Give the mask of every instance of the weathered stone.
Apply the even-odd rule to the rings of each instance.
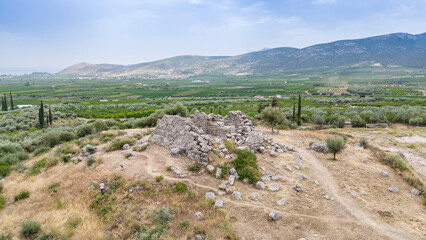
[[[186,150],[185,148],[177,147],[172,149],[171,148],[170,155],[170,156],[175,157],[179,157],[183,155],[186,155]]]
[[[265,147],[261,146],[259,147],[258,147],[257,151],[262,154],[265,153]]]
[[[306,176],[302,174],[299,174],[297,175],[298,179],[303,180],[308,178]]]
[[[122,148],[123,150],[127,150],[130,149],[130,145],[128,144],[124,144]]]
[[[256,182],[255,186],[259,189],[265,189],[265,183],[261,181],[257,181],[259,182]]]
[[[222,169],[218,167],[216,169],[216,178],[221,178]]]
[[[238,200],[241,200],[241,193],[239,191],[235,191],[232,193],[232,197],[233,197]]]
[[[231,185],[234,185],[235,177],[234,175],[230,175],[228,179],[228,183]]]
[[[235,169],[236,168],[232,168],[229,170],[229,174],[233,175],[237,173]]]
[[[301,186],[299,184],[295,184],[294,187],[294,188],[296,191],[297,192],[301,192],[302,190]]]
[[[198,219],[202,217],[204,215],[200,212],[197,212],[193,215],[195,216],[193,217]]]
[[[387,177],[390,175],[385,171],[380,171],[379,174],[382,176]]]
[[[278,201],[277,200],[277,204],[280,206],[283,206],[287,204],[288,202],[289,201],[285,198],[282,199]]]
[[[361,194],[364,195],[368,194],[365,192],[367,191],[361,190]]]
[[[253,192],[249,197],[250,199],[255,200],[258,196],[259,195],[255,192]]]
[[[214,171],[214,167],[211,165],[207,165],[206,170],[207,168],[208,172],[213,172]]]
[[[226,191],[227,194],[231,194],[235,191],[235,187],[227,187],[225,191]]]
[[[277,155],[275,151],[271,150],[269,154],[271,157],[277,157]]]
[[[310,146],[310,150],[311,149],[317,152],[326,154],[327,152],[328,154],[328,150],[327,143],[325,141],[322,141],[314,143]]]
[[[277,183],[273,183],[275,184],[272,184],[268,186],[268,190],[273,191],[274,192],[279,191],[279,185]]]
[[[219,199],[216,199],[215,204],[214,206],[217,207],[221,208],[222,206],[223,208],[223,200]]]
[[[269,213],[268,218],[269,221],[275,221],[279,219],[280,217],[280,213],[276,211],[273,211]]]
[[[421,192],[418,190],[414,188],[411,190],[411,192],[412,194],[417,196],[420,195]]]
[[[398,193],[400,191],[396,188],[388,188],[389,191],[394,193]]]
[[[288,172],[292,172],[292,170],[291,166],[287,165],[285,165],[285,170],[290,171]]]
[[[226,185],[227,181],[222,181],[218,188],[222,190],[225,190],[226,189]]]
[[[214,192],[207,192],[205,196],[205,197],[207,200],[211,200],[215,198],[215,196]]]

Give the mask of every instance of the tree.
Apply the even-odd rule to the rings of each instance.
[[[263,107],[262,106],[262,102],[259,103],[258,113],[260,114],[262,111]]]
[[[336,157],[336,154],[341,152],[345,147],[345,142],[340,138],[330,138],[330,137],[326,139],[326,142],[329,153],[331,153],[333,154],[333,158],[335,161]]]
[[[220,110],[222,110],[222,106],[219,106],[218,109],[218,115],[222,115],[222,111]]]
[[[6,94],[4,94],[4,96],[2,98],[2,109],[3,111],[7,111],[8,110],[7,101]]]
[[[271,107],[278,107],[278,98],[274,97],[271,104]]]
[[[299,93],[298,106],[298,114],[297,114],[298,116],[297,123],[299,127],[301,124],[301,108],[302,110],[301,101],[301,96]]]
[[[40,128],[44,128],[45,124],[44,113],[44,108],[42,100],[41,102],[39,112],[39,122]]]
[[[10,91],[10,98],[11,106],[11,110],[14,110],[14,106],[13,101],[12,94]]]
[[[272,133],[274,132],[273,130],[275,126],[284,122],[284,118],[283,113],[278,109],[280,108],[272,107],[267,107],[262,111],[261,116],[261,118],[270,125],[271,125],[272,129]]]
[[[49,105],[49,110],[48,117],[49,125],[52,125],[53,120],[52,115],[51,109]]]
[[[295,121],[295,116],[296,118],[295,114],[296,116],[295,108],[295,104],[293,104],[293,111],[292,120]]]

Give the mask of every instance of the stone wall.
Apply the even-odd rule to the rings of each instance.
[[[186,150],[178,152],[186,152],[189,157],[202,163],[209,163],[208,155],[212,150],[213,141],[219,144],[224,140],[233,140],[236,147],[246,148],[256,152],[266,142],[271,140],[268,136],[256,130],[251,121],[239,111],[232,111],[225,117],[219,115],[200,113],[198,110],[188,118],[177,116],[165,115],[160,121],[150,137],[150,139],[153,143],[169,149],[180,148]]]

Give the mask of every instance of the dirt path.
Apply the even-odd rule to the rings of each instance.
[[[359,208],[360,207],[355,206],[352,200],[344,198],[341,194],[339,188],[329,170],[311,153],[307,150],[304,150],[305,147],[300,144],[297,144],[298,150],[305,160],[309,161],[314,169],[319,180],[323,185],[331,194],[334,198],[336,202],[340,205],[345,213],[356,221],[360,224],[368,226],[372,228],[377,232],[384,236],[386,236],[390,239],[418,239],[418,237],[412,235],[406,232],[400,230],[382,222],[378,222],[372,214],[364,211]],[[273,137],[277,142],[282,143],[290,145],[295,145],[296,141],[289,142],[285,140],[282,136],[278,135]]]

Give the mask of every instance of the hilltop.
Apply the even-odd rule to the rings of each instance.
[[[386,65],[395,65],[409,67],[426,68],[426,33],[414,35],[406,33],[395,33],[386,35],[352,40],[344,40],[310,46],[302,49],[285,47],[268,49],[235,56],[215,56],[211,57],[190,55],[173,57],[157,61],[130,65],[96,64],[81,63],[69,67],[59,72],[58,75],[78,75],[82,76],[93,75],[121,76],[130,75],[162,75],[166,77],[175,76],[191,76],[206,73],[215,73],[231,75],[249,74],[288,70],[329,66],[340,66],[354,64],[367,61],[377,62]]]

